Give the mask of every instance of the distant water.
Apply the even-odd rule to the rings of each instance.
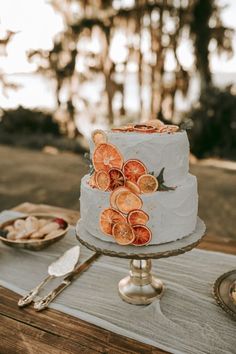
[[[51,80],[40,74],[16,74],[7,76],[8,81],[20,85],[17,90],[8,90],[8,96],[4,96],[0,91],[0,108],[14,108],[20,105],[29,108],[36,108],[49,110],[53,110],[56,106],[56,102],[54,94],[55,86],[55,81]],[[89,112],[83,112],[83,107],[81,108],[81,113],[78,117],[77,124],[80,131],[87,135],[88,135],[92,128],[97,127],[104,127],[106,123],[105,123],[101,114],[100,118],[95,115],[97,104],[98,106],[101,99],[102,84],[101,80],[91,83],[93,84],[86,83],[81,87],[77,89],[83,92],[83,99],[90,100],[94,117],[88,120]],[[134,115],[138,113],[139,106],[138,95],[138,83],[135,75],[130,75],[125,88],[125,106],[130,115]],[[184,99],[180,96],[177,97],[177,106],[179,111],[184,111],[188,110],[193,102],[197,100],[199,93],[199,83],[196,77],[191,80],[189,93],[187,99]],[[236,84],[236,73],[217,73],[213,75],[214,82],[217,86],[222,87],[232,84]],[[147,108],[149,105],[149,100],[150,96],[148,86],[144,88],[144,103]],[[120,98],[118,94],[115,102],[115,106],[119,105]]]

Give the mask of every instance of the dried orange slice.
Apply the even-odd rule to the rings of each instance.
[[[100,170],[95,173],[95,182],[98,188],[104,191],[108,190],[108,189],[110,185],[110,179],[109,175],[106,171]]]
[[[123,158],[121,154],[117,148],[114,145],[106,143],[100,143],[96,148],[93,154],[93,165],[96,171],[103,170],[107,172],[112,168],[116,168],[121,169],[123,165]]]
[[[116,127],[112,128],[112,131],[115,132],[132,132],[134,130],[132,125],[125,125],[127,126]]]
[[[128,223],[131,225],[135,225],[139,224],[140,225],[144,225],[148,222],[149,218],[148,214],[146,213],[142,210],[134,210],[130,211],[127,217]]]
[[[134,125],[133,129],[135,130],[133,131],[144,133],[151,133],[156,132],[156,127],[151,125],[143,124],[136,124],[138,125]]]
[[[116,202],[116,198],[118,194],[122,191],[128,191],[130,190],[125,187],[120,187],[116,189],[111,193],[110,198],[110,204],[112,208],[117,209]]]
[[[95,173],[93,173],[90,177],[88,181],[88,183],[90,187],[95,188],[97,187],[95,180]]]
[[[127,223],[117,222],[119,223],[114,224],[112,230],[112,234],[114,237],[117,243],[121,245],[127,245],[132,243],[135,239],[135,235],[133,230],[131,226]]]
[[[167,129],[168,132],[173,133],[179,130],[179,126],[175,125],[166,125]]]
[[[107,141],[107,137],[106,133],[102,130],[97,129],[92,132],[92,136],[91,136],[93,141],[95,145],[98,145],[102,143],[106,143]]]
[[[151,193],[155,192],[158,188],[158,181],[154,176],[149,174],[145,174],[145,175],[140,176],[137,182],[140,188],[142,193]]]
[[[136,183],[140,176],[144,175],[142,174],[147,174],[147,169],[144,164],[140,161],[135,159],[129,159],[131,160],[127,160],[123,167],[123,171],[126,178],[131,181]]]
[[[152,238],[152,234],[150,230],[147,226],[141,225],[134,225],[133,228],[135,236],[135,239],[132,244],[136,246],[142,246],[146,245],[150,242]]]
[[[107,235],[112,235],[112,231],[113,225],[119,222],[124,223],[126,222],[126,220],[124,216],[118,211],[111,208],[107,208],[102,211],[100,217],[100,227],[103,233]]]
[[[137,209],[141,209],[142,205],[142,200],[135,194],[128,190],[129,191],[121,191],[116,197],[115,202],[118,209],[120,211],[125,214],[127,214],[132,210]]]
[[[115,190],[115,189],[124,185],[124,182],[125,178],[123,173],[120,169],[116,168],[111,168],[108,173],[110,178],[110,188],[111,190]]]
[[[131,191],[136,194],[140,194],[141,192],[140,188],[137,184],[137,183],[127,180],[125,182],[125,186]]]
[[[154,119],[146,121],[144,123],[150,126],[152,126],[156,128],[160,128],[160,127],[164,126],[164,124],[161,120],[157,119]]]

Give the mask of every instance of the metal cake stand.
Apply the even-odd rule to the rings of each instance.
[[[162,281],[154,276],[151,272],[152,262],[151,260],[180,255],[191,250],[198,245],[205,234],[206,228],[204,223],[198,216],[196,227],[193,233],[179,240],[163,244],[138,247],[130,246],[121,246],[115,243],[103,241],[95,237],[86,231],[81,221],[78,222],[76,228],[76,236],[79,242],[92,251],[108,256],[121,258],[130,259],[130,274],[120,281],[118,285],[119,294],[123,300],[131,304],[140,305],[146,305],[162,297],[164,290],[164,285]]]

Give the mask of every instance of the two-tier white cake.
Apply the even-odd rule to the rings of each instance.
[[[80,200],[81,222],[88,233],[99,239],[109,242],[116,242],[123,245],[130,244],[141,246],[148,245],[156,245],[176,240],[188,235],[193,232],[196,226],[198,207],[197,181],[195,176],[189,174],[189,143],[186,131],[176,130],[168,127],[164,129],[156,126],[152,129],[148,124],[146,130],[144,125],[138,125],[106,132],[98,131],[90,142],[90,153],[93,163],[94,171],[89,175],[84,176],[81,183],[81,195]]]

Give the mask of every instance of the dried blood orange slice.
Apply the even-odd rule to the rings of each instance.
[[[147,226],[141,225],[134,225],[133,227],[132,225],[134,232],[135,236],[135,240],[131,243],[136,246],[141,246],[146,245],[150,242],[152,238],[152,234],[150,230]]]
[[[100,215],[100,227],[103,233],[107,235],[112,235],[112,231],[113,225],[119,222],[124,223],[126,222],[126,220],[124,216],[118,211],[111,208],[107,208],[102,211]]]
[[[89,178],[88,183],[90,187],[95,188],[97,187],[95,179],[95,173],[93,173]]]
[[[142,200],[135,194],[128,190],[129,191],[121,191],[116,197],[115,202],[118,209],[120,211],[125,214],[127,214],[132,210],[137,209],[141,209],[142,205]]]
[[[135,225],[139,224],[140,225],[144,225],[148,222],[149,218],[148,214],[146,213],[142,210],[134,210],[130,211],[127,217],[128,223],[131,225]]]
[[[110,179],[109,175],[106,171],[102,170],[95,172],[95,182],[98,188],[104,191],[108,190],[108,189],[110,185]]]
[[[156,127],[151,125],[143,124],[136,124],[138,125],[134,125],[133,129],[135,130],[133,131],[144,133],[151,133],[156,132]]]
[[[144,164],[140,161],[135,159],[131,159],[126,161],[123,167],[123,171],[126,178],[131,181],[136,183],[140,176],[144,175],[142,174],[147,174],[147,169]]]
[[[143,174],[145,175],[140,176],[137,182],[140,188],[142,193],[151,193],[155,192],[158,188],[158,181],[153,175],[147,174]]]
[[[98,145],[102,143],[106,143],[107,141],[107,137],[106,133],[102,130],[97,130],[99,129],[92,131],[92,139],[95,145]]]
[[[131,191],[136,194],[140,194],[141,192],[140,188],[137,184],[137,183],[127,180],[125,182],[125,186]]]
[[[121,169],[123,165],[123,158],[121,154],[117,148],[114,145],[106,143],[102,143],[97,146],[93,154],[93,165],[96,171],[103,170],[107,172],[112,168],[116,168]]]
[[[112,234],[114,237],[117,243],[121,245],[127,245],[132,243],[135,239],[135,235],[133,230],[131,226],[127,223],[121,222],[117,222],[119,223],[114,224],[112,230]]]
[[[110,178],[110,188],[111,190],[115,190],[115,189],[124,185],[124,182],[125,178],[123,173],[120,169],[116,168],[111,168],[108,173]]]
[[[130,190],[125,187],[120,187],[116,189],[111,193],[110,198],[110,204],[112,208],[117,209],[116,202],[116,198],[118,194],[122,191],[128,191]]]

